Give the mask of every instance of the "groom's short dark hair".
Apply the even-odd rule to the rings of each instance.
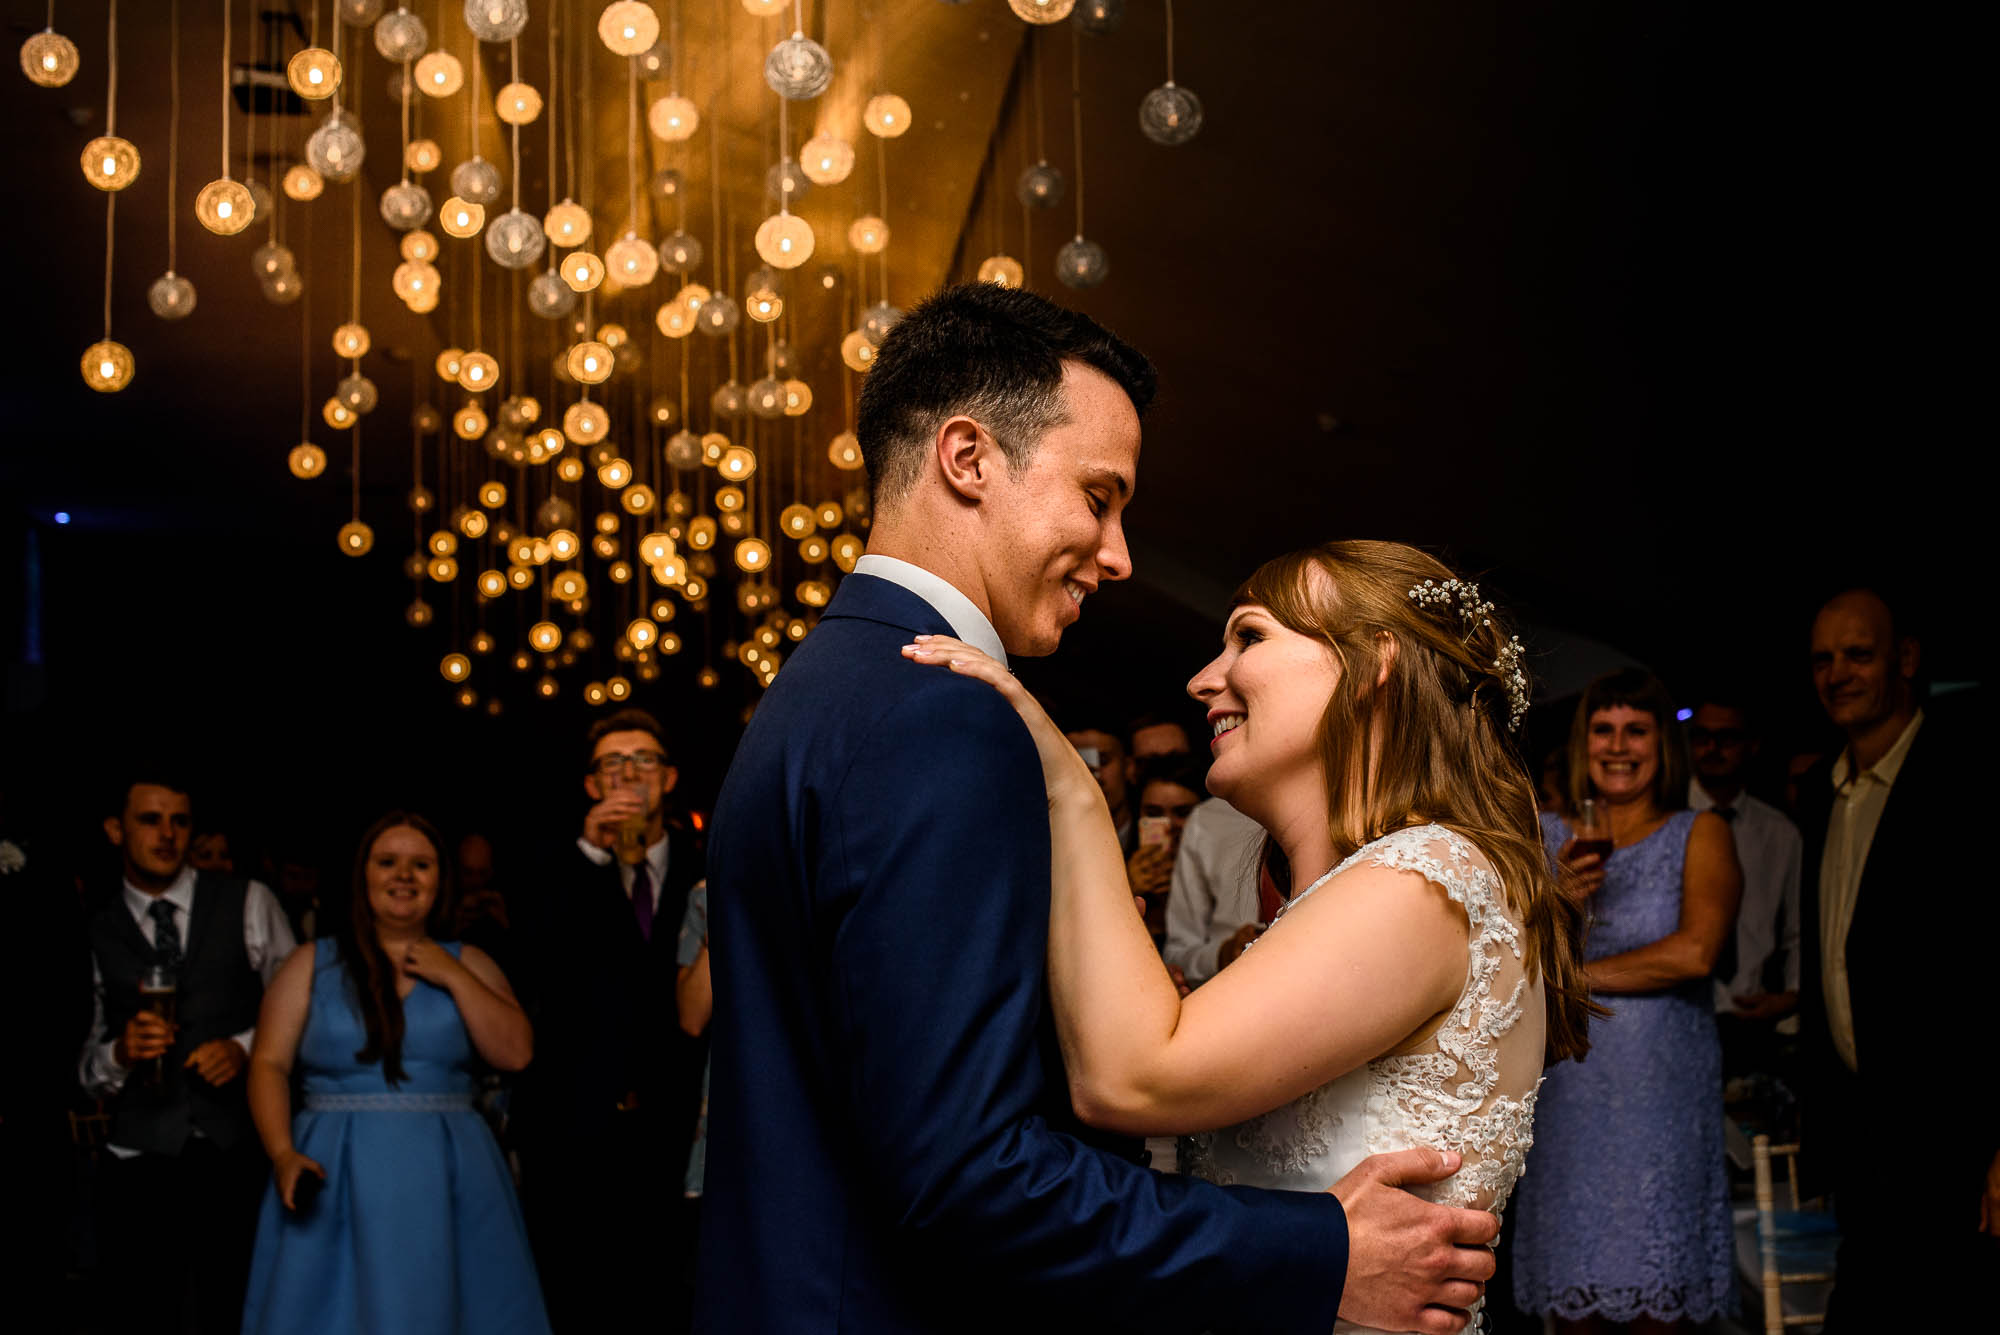
[[[939,425],[960,413],[975,418],[994,435],[1015,473],[1025,468],[1044,432],[1063,421],[1063,361],[1079,361],[1116,381],[1142,415],[1154,396],[1158,376],[1148,359],[1088,317],[1029,292],[986,283],[949,286],[922,302],[892,328],[875,357],[859,399],[856,428],[876,506],[901,499],[921,475],[922,461]]]

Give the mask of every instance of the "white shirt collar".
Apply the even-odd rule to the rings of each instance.
[[[932,571],[899,559],[877,554],[865,554],[856,562],[854,573],[869,575],[895,583],[922,598],[951,626],[956,637],[989,655],[1004,667],[1009,666],[1006,650],[992,623],[964,593]]]
[[[190,914],[194,895],[196,872],[192,865],[183,867],[179,874],[166,890],[157,896],[149,894],[132,885],[128,879],[123,884],[124,900],[135,919],[144,919],[150,916],[151,905],[158,900],[170,902],[184,915]]]
[[[1924,711],[1919,708],[1888,752],[1860,774],[1873,777],[1885,787],[1892,787],[1896,781],[1917,732],[1924,720]],[[1852,745],[1845,747],[1835,761],[1831,775],[1833,787],[1838,790],[1846,787],[1851,778],[1859,778],[1853,772]]]

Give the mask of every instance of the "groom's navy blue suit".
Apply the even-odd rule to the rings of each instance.
[[[716,1020],[697,1330],[720,1332],[935,1332],[965,1330],[1331,1331],[1346,1267],[1346,1220],[1331,1195],[1225,1188],[1154,1173],[1078,1138],[1044,992],[1050,846],[1041,766],[1024,723],[990,686],[899,657],[913,633],[952,630],[925,600],[889,580],[853,574],[763,700],[734,758],[718,802],[708,862]]]

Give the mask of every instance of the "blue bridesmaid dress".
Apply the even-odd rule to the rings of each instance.
[[[296,1147],[327,1170],[325,1186],[304,1214],[285,1210],[272,1183],[264,1195],[242,1328],[247,1335],[547,1335],[549,1327],[514,1188],[498,1146],[474,1105],[476,1052],[449,992],[420,980],[405,1001],[404,1082],[390,1086],[379,1062],[363,1065],[354,1058],[367,1036],[332,940],[317,941],[310,1011],[295,1063],[303,1075],[304,1100],[293,1121]]]

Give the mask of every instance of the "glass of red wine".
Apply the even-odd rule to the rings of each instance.
[[[1573,824],[1572,858],[1580,858],[1594,854],[1607,863],[1613,851],[1613,839],[1608,810],[1603,802],[1586,797],[1578,803]],[[1599,910],[1597,895],[1592,895],[1587,914],[1587,925],[1604,924],[1607,920]]]

